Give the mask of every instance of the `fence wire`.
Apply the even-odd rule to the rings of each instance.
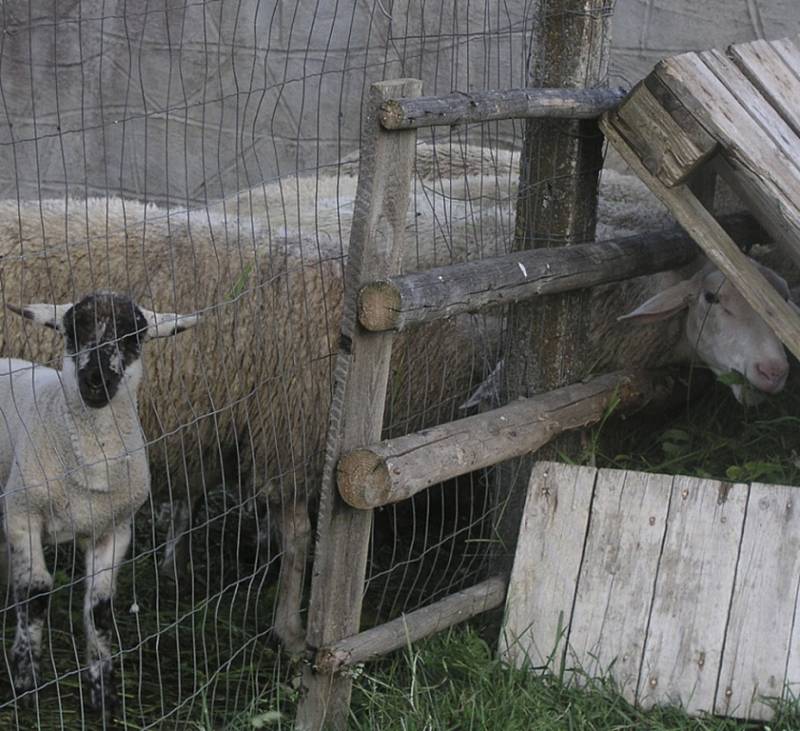
[[[4,525],[24,526],[7,535],[12,574],[0,609],[4,647],[0,676],[0,727],[12,729],[160,728],[252,728],[252,721],[289,724],[297,696],[297,667],[276,646],[277,633],[290,643],[301,635],[296,604],[308,583],[307,565],[338,337],[342,282],[357,181],[363,98],[370,82],[399,77],[421,77],[426,95],[525,86],[529,78],[531,24],[543,6],[557,11],[559,0],[291,0],[72,0],[5,0],[0,6],[0,298],[3,304],[72,303],[100,289],[123,292],[148,311],[202,315],[191,331],[143,345],[144,372],[137,402],[131,380],[121,394],[141,419],[152,485],[144,501],[133,494],[141,485],[110,465],[141,454],[124,446],[133,426],[46,406],[76,397],[77,372],[93,359],[103,338],[125,351],[122,311],[112,311],[110,336],[90,318],[88,345],[5,310],[0,329],[0,354],[66,370],[56,382],[41,368],[17,363],[14,394],[0,368],[0,479],[8,480],[14,458],[9,430],[25,425],[13,446],[34,464],[3,498]],[[513,243],[524,123],[505,122],[420,131],[408,226],[407,270],[505,253]],[[493,494],[494,473],[487,470],[432,489],[375,514],[362,625],[381,623],[485,577],[505,503]],[[391,368],[385,436],[395,436],[470,414],[481,405],[464,406],[502,357],[503,313],[491,312],[431,325],[399,338]],[[719,39],[722,0],[702,10],[689,0],[669,4],[620,0],[625,39],[612,65],[611,81],[635,82],[670,45],[666,30],[674,15],[691,24],[699,38]],[[637,199],[613,177],[606,183],[613,200],[601,204],[600,238],[634,231],[642,219]],[[107,634],[111,662],[118,705],[104,716],[91,709],[97,671],[86,629]],[[107,552],[116,568],[116,588],[107,610],[95,594],[103,575],[90,559],[112,530],[119,536]],[[761,34],[784,16],[760,14],[758,1],[725,2],[725,15]],[[81,523],[112,499],[117,512],[102,527],[76,536]],[[36,554],[37,527],[56,534],[37,565],[20,563],[19,552]],[[30,665],[38,621],[43,632],[39,668],[21,683],[19,669]],[[113,480],[119,489],[111,499],[101,486]],[[131,548],[121,550],[131,514]],[[566,174],[555,168],[544,186]]]

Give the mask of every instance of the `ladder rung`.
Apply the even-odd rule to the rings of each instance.
[[[564,292],[672,269],[688,263],[700,251],[689,236],[676,228],[603,242],[550,249],[538,249],[396,276],[365,285],[359,293],[358,314],[360,324],[369,331],[404,330],[411,326],[493,306],[504,305],[540,295]],[[769,238],[751,214],[739,213],[722,217],[721,223],[741,244]]]

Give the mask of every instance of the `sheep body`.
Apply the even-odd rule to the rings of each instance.
[[[205,313],[204,336],[154,346],[143,356],[147,378],[141,392],[141,421],[149,445],[154,494],[172,501],[193,500],[223,476],[246,497],[261,492],[276,507],[283,555],[274,630],[291,651],[304,646],[299,610],[310,525],[305,505],[317,486],[322,463],[342,300],[343,272],[356,183],[353,165],[338,177],[296,178],[247,191],[203,210],[164,210],[114,198],[80,201],[0,202],[0,292],[5,300],[66,299],[100,288],[122,289],[147,306]],[[513,232],[516,178],[515,157],[509,153],[488,155],[472,149],[440,158],[438,152],[422,146],[407,229],[410,241],[404,266],[423,269],[455,260],[505,252]],[[398,434],[453,417],[476,383],[495,365],[499,327],[478,330],[479,317],[427,325],[421,333],[399,336],[393,353],[387,421]],[[600,207],[602,233],[630,232],[635,210],[652,211],[643,218],[655,225],[667,219],[639,182],[606,174],[603,189],[619,199]],[[0,353],[46,362],[57,352],[52,338],[10,322],[0,333]],[[662,328],[654,330],[651,340],[662,352],[650,361],[670,360],[675,343],[667,347]],[[609,355],[620,355],[606,337],[602,342]],[[641,356],[642,340],[638,337],[629,347]],[[607,291],[607,300],[623,292],[618,288]],[[616,345],[627,342],[619,330]]]

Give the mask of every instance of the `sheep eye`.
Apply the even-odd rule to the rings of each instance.
[[[714,293],[707,290],[704,294],[705,301],[709,304],[714,304],[719,303],[719,297]]]

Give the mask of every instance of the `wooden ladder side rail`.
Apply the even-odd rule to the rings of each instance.
[[[701,253],[694,241],[680,229],[674,228],[601,242],[549,249],[536,249],[395,276],[367,284],[359,292],[358,315],[360,324],[369,331],[402,331],[420,324],[494,306],[506,305],[541,295],[559,293],[610,283],[681,267]],[[720,218],[721,226],[741,245],[765,242],[770,237],[753,216],[747,213],[734,213]]]
[[[381,438],[392,343],[391,333],[367,333],[358,327],[356,313],[356,294],[364,283],[399,272],[405,237],[405,220],[410,197],[416,138],[416,131],[386,132],[378,123],[379,106],[389,98],[419,96],[423,83],[410,78],[372,84],[365,113],[358,182],[347,266],[339,352],[336,363],[325,460],[322,479],[306,643],[313,648],[329,645],[359,632],[372,512],[355,510],[342,501],[336,489],[334,469],[341,453]],[[317,672],[308,665],[304,670],[295,726],[299,730],[346,729],[353,680],[347,675]]]

